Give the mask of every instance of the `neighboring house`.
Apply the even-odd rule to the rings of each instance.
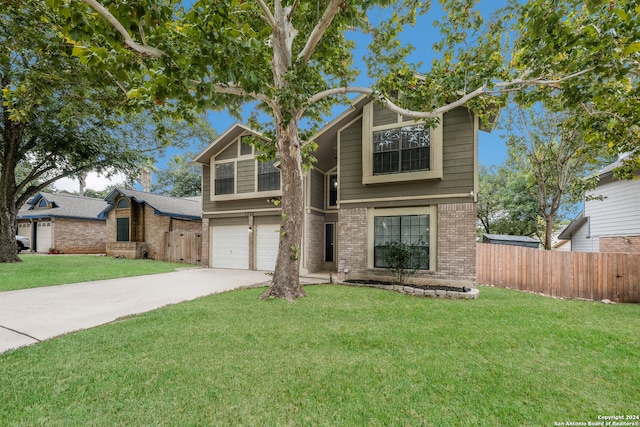
[[[200,198],[181,198],[164,196],[135,190],[116,188],[106,197],[107,207],[101,212],[100,217],[106,219],[106,252],[108,256],[120,256],[128,258],[139,258],[162,259],[164,252],[165,233],[173,231],[200,232],[202,228]]]
[[[571,240],[571,250],[578,252],[617,252],[640,253],[640,179],[624,180],[614,179],[613,170],[621,164],[622,159],[619,160],[599,171],[599,180],[595,189],[587,192],[585,196],[584,209],[560,234],[559,239]],[[636,172],[636,178],[640,177],[640,172]]]
[[[508,245],[528,247],[537,249],[540,247],[540,243],[537,239],[526,236],[500,235],[502,234],[484,234],[483,239],[483,243]]]
[[[569,240],[559,240],[554,244],[552,246],[552,250],[562,252],[570,252],[571,250],[571,241]]]
[[[385,275],[383,252],[386,241],[400,240],[424,249],[419,276],[435,280],[475,281],[475,262],[478,118],[466,108],[459,108],[444,114],[438,127],[431,129],[379,106],[366,97],[358,97],[350,108],[321,130],[313,139],[319,147],[315,154],[317,162],[305,178],[305,215],[301,272],[336,271],[340,263],[348,277],[363,275]],[[208,230],[204,237],[209,242],[203,245],[203,257],[212,267],[274,270],[279,237],[280,207],[272,202],[281,196],[279,172],[272,162],[262,164],[256,160],[254,149],[243,141],[247,136],[262,137],[243,125],[234,125],[197,156],[193,161],[203,166],[203,228]]]
[[[18,234],[31,238],[31,250],[40,253],[47,253],[53,250],[67,254],[86,254],[105,253],[106,249],[105,238],[105,220],[98,215],[108,206],[104,200],[61,193],[48,193],[40,192],[28,201],[18,213]]]

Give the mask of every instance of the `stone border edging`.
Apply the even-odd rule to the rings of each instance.
[[[473,288],[468,292],[463,292],[439,290],[425,289],[418,287],[398,285],[361,284],[344,282],[337,282],[343,285],[353,286],[370,287],[388,290],[392,290],[401,293],[414,296],[421,296],[435,298],[460,299],[477,299],[479,296],[479,289]]]

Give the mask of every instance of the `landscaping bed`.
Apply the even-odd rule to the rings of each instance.
[[[410,283],[398,284],[392,282],[386,281],[363,279],[349,279],[342,282],[349,285],[373,287],[383,289],[387,289],[406,294],[416,296],[457,299],[477,299],[480,291],[476,288],[439,285],[430,285]]]

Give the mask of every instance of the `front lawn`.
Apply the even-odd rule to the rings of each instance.
[[[48,286],[89,281],[171,272],[178,268],[194,267],[188,264],[168,263],[150,260],[141,260],[119,259],[102,256],[76,255],[21,255],[23,262],[19,263],[0,264],[0,291],[6,291]]]
[[[640,305],[609,305],[587,302],[556,300],[520,292],[482,287],[478,301],[417,298],[377,289],[324,285],[305,288],[309,296],[293,304],[280,300],[258,301],[263,288],[234,291],[176,305],[97,328],[80,332],[0,355],[0,426],[31,425],[210,425],[440,426],[550,426],[562,422],[596,422],[600,416],[640,413]]]

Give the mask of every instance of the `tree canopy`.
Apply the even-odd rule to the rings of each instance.
[[[78,177],[91,170],[108,175],[117,171],[126,172],[137,169],[137,165],[157,149],[165,147],[172,139],[172,128],[175,116],[169,114],[155,115],[138,108],[125,111],[126,98],[124,87],[115,77],[112,69],[95,67],[81,63],[73,51],[75,47],[56,24],[56,15],[41,1],[29,1],[6,0],[0,7],[0,262],[19,261],[15,245],[16,219],[18,209],[33,195],[63,177]]]
[[[412,48],[397,41],[402,29],[427,12],[431,4],[416,0],[327,0],[322,2],[301,0],[233,0],[222,2],[198,0],[186,11],[179,0],[89,1],[46,0],[60,18],[73,50],[82,62],[109,70],[126,90],[129,102],[150,107],[154,105],[175,108],[225,109],[235,114],[249,100],[272,118],[273,148],[280,160],[283,188],[282,206],[283,218],[280,249],[272,285],[263,297],[277,296],[292,300],[304,294],[299,284],[298,272],[302,227],[302,176],[303,148],[307,142],[301,129],[303,123],[317,124],[330,107],[350,94],[366,94],[400,114],[433,123],[440,114],[464,104],[484,118],[494,113],[512,91],[520,91],[519,102],[527,105],[540,100],[578,113],[581,126],[598,128],[592,141],[606,141],[613,149],[637,145],[637,109],[638,11],[633,0],[606,1],[540,0],[517,2],[489,19],[474,10],[475,0],[440,0],[446,14],[437,24],[443,37],[433,45],[438,55],[428,68],[418,69],[406,59]],[[371,35],[366,63],[375,82],[371,87],[353,87],[358,71],[354,68],[353,45],[344,34],[353,30]],[[369,21],[369,12],[385,9],[385,18],[374,25]],[[508,28],[515,35],[512,44],[509,37]]]

